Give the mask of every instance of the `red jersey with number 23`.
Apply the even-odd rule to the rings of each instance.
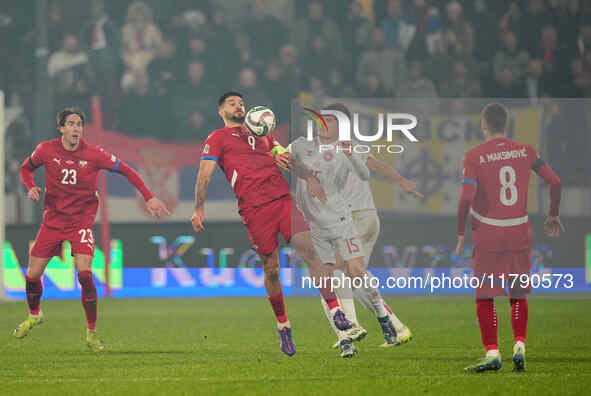
[[[81,140],[78,147],[75,151],[68,151],[64,148],[60,138],[40,143],[30,157],[31,163],[34,167],[45,166],[45,196],[44,203],[43,224],[50,228],[66,230],[78,227],[83,223],[91,222],[88,226],[92,226],[98,208],[97,185],[98,172],[102,169],[116,171],[121,162],[117,157],[98,147],[89,144]]]
[[[532,169],[539,160],[539,156],[533,147],[504,137],[493,139],[482,144],[467,153],[464,160],[464,166],[463,183],[472,183],[476,185],[476,193],[471,207],[473,238],[475,246],[491,251],[522,250],[531,248],[532,242],[531,228],[529,223],[527,203],[528,199],[528,188]]]
[[[222,170],[235,193],[238,203],[239,212],[244,209],[261,205],[289,194],[289,184],[283,176],[275,163],[270,150],[279,144],[270,134],[264,137],[255,137],[243,126],[234,126],[215,130],[209,135],[204,144],[201,159],[215,160]]]

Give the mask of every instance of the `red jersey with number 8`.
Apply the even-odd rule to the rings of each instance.
[[[263,137],[254,137],[243,125],[233,127],[227,127],[213,131],[205,141],[201,157],[203,159],[216,161],[222,170],[235,193],[238,203],[238,208],[240,212],[244,209],[261,205],[289,194],[289,185],[287,181],[282,175],[271,154],[271,149],[279,143],[270,135]]]
[[[532,242],[531,228],[528,217],[528,188],[530,180],[531,170],[539,159],[537,152],[531,145],[518,142],[501,136],[480,145],[467,153],[464,160],[463,183],[472,183],[476,185],[476,193],[471,207],[473,238],[475,246],[484,248],[491,251],[518,250],[531,248]]]

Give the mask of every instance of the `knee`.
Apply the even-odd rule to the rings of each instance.
[[[78,279],[80,283],[83,287],[92,283],[93,283],[92,275],[91,271],[79,271],[78,274]]]
[[[264,274],[266,279],[272,281],[278,281],[280,278],[280,270],[279,263],[271,257],[272,258],[270,258],[264,262]]]
[[[352,278],[363,278],[367,274],[362,260],[354,260],[347,263],[347,275]]]
[[[27,279],[32,280],[36,280],[40,278],[44,272],[40,269],[29,266],[27,269],[26,276]]]

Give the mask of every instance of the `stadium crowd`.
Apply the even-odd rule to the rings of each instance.
[[[266,104],[272,106],[281,122],[288,122],[291,98],[328,95],[336,97],[526,97],[533,103],[544,97],[578,98],[591,96],[591,2],[576,0],[480,0],[468,1],[446,0],[215,0],[166,2],[158,0],[49,0],[48,25],[49,58],[47,68],[55,110],[75,103],[88,113],[91,96],[98,94],[102,99],[105,126],[130,135],[177,141],[204,139],[211,130],[219,125],[215,109],[215,99],[220,92],[232,88],[241,90],[250,104]],[[0,4],[0,37],[3,59],[0,65],[0,89],[7,91],[8,105],[22,105],[30,115],[36,90],[36,38],[33,2],[8,1]]]

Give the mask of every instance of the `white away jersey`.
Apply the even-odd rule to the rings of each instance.
[[[320,152],[317,140],[308,141],[301,136],[290,145],[291,153],[302,162],[304,166],[313,171],[323,187],[327,197],[327,203],[323,204],[316,198],[310,196],[307,191],[305,180],[298,178],[296,185],[296,203],[305,216],[312,228],[328,228],[341,225],[352,221],[350,203],[344,195],[345,185],[350,174],[356,172],[352,161],[344,154],[334,149]],[[366,166],[359,161],[360,165]]]
[[[345,184],[343,192],[343,196],[347,198],[350,203],[350,207],[352,211],[362,210],[375,209],[375,205],[371,188],[370,180],[362,180],[356,172],[350,172]],[[369,151],[368,153],[359,153],[358,156],[363,162],[365,165],[370,155]]]

